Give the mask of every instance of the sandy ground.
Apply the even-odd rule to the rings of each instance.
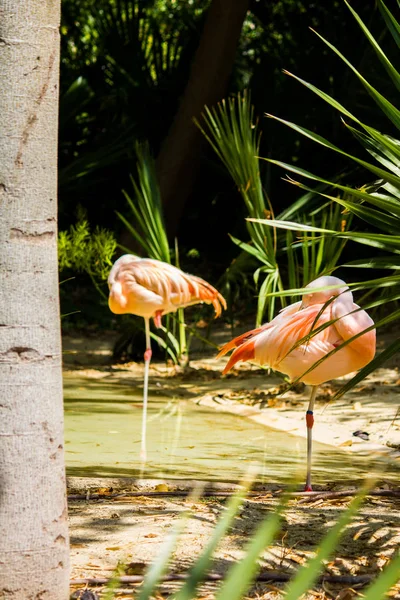
[[[165,489],[156,486],[165,485],[170,492],[193,488],[192,482],[172,482],[69,478],[70,504],[72,578],[109,577],[118,563],[125,565],[124,572],[129,575],[141,575],[147,566],[158,554],[169,532],[183,511],[190,508],[192,512],[177,548],[171,570],[183,574],[208,541],[218,518],[225,510],[226,499],[216,496],[190,501],[183,497],[147,495]],[[235,413],[277,429],[301,436],[305,435],[304,415],[308,399],[308,389],[301,384],[285,393],[286,385],[282,379],[252,365],[243,365],[227,376],[220,376],[225,360],[215,361],[213,354],[198,351],[186,370],[154,362],[150,375],[165,395],[177,395],[214,408]],[[342,448],[344,452],[362,452],[397,462],[400,448],[400,419],[397,414],[400,386],[397,359],[384,368],[379,369],[349,394],[335,402],[329,401],[346,378],[321,385],[316,403],[314,436],[316,440]],[[400,541],[399,498],[369,497],[359,515],[346,532],[331,561],[326,564],[326,573],[336,575],[377,574],[390,558]],[[348,503],[349,498],[334,498],[303,504],[297,498],[291,501],[280,533],[261,561],[262,568],[289,574],[305,561]],[[113,365],[110,359],[114,336],[93,337],[64,337],[64,370],[89,379],[107,377],[119,380],[142,380],[143,366],[139,363]],[[279,497],[279,488],[272,486],[247,500],[230,531],[216,552],[213,573],[224,573],[242,554],[251,532],[262,519],[275,508]],[[325,583],[308,594],[306,598],[334,598],[348,600],[359,595],[359,585]],[[249,594],[253,598],[282,598],[282,583],[271,581],[255,585]],[[213,598],[216,583],[201,587],[198,598]],[[379,487],[390,491],[394,486],[382,478]],[[166,596],[176,584],[171,583],[160,590]],[[377,346],[381,350],[390,338],[389,333]],[[217,343],[229,336],[229,332],[221,331]],[[92,494],[100,491],[104,496],[97,500]],[[132,491],[139,495],[132,497],[123,494]],[[126,585],[120,597],[128,597]],[[393,597],[400,598],[400,592],[393,590]],[[83,588],[79,583],[73,590]],[[70,495],[80,494],[77,500]]]

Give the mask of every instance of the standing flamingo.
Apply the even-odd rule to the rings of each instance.
[[[109,306],[111,311],[116,314],[123,314],[128,313],[143,317],[145,322],[146,348],[144,355],[145,364],[141,444],[141,460],[146,462],[146,431],[149,367],[152,354],[150,339],[150,318],[153,318],[156,327],[161,327],[161,316],[191,305],[205,302],[214,306],[216,317],[220,316],[222,308],[226,309],[226,302],[222,295],[212,286],[201,278],[187,274],[172,265],[158,260],[138,257],[129,253],[120,257],[114,264],[108,277],[109,295]]]
[[[318,385],[329,380],[343,376],[364,366],[372,360],[375,354],[376,342],[376,334],[374,329],[368,331],[333,354],[329,353],[354,336],[375,324],[368,314],[354,303],[352,294],[344,281],[332,276],[322,276],[305,286],[309,291],[303,295],[302,300],[285,308],[271,322],[233,339],[223,347],[217,357],[221,357],[235,347],[235,349],[223,371],[224,375],[237,362],[251,360],[288,375],[290,379],[300,381],[312,386],[308,409],[306,414],[307,436],[307,474],[305,490],[312,491],[311,481],[312,431],[314,421],[313,410]],[[312,331],[331,320],[336,320],[307,341],[299,342]],[[325,356],[328,357],[307,373],[312,366]],[[331,289],[318,291],[330,285]]]

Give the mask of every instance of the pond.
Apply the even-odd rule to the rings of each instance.
[[[151,391],[149,401],[147,446],[148,459],[142,472],[139,458],[142,409],[142,396],[139,389],[118,382],[69,376],[64,378],[66,458],[68,475],[91,477],[128,477],[182,479],[196,479],[225,482],[238,481],[250,464],[256,464],[259,473],[258,480],[262,482],[285,482],[297,476],[303,481],[305,474],[306,439],[269,428],[245,418],[198,405],[192,401],[156,395]],[[313,481],[318,484],[354,480],[358,481],[372,468],[369,457],[314,442],[313,467]],[[391,465],[385,473],[385,479],[398,479],[398,467]]]

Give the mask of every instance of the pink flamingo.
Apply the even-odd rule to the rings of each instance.
[[[235,348],[223,371],[224,375],[239,361],[254,361],[288,375],[291,381],[297,380],[312,386],[308,409],[306,414],[307,436],[307,474],[305,490],[312,491],[311,481],[312,433],[314,421],[313,410],[318,385],[329,380],[340,377],[363,367],[374,358],[376,346],[376,334],[374,329],[366,332],[333,354],[329,353],[357,334],[359,334],[375,324],[368,314],[354,303],[352,294],[344,281],[332,276],[321,276],[306,286],[308,291],[303,295],[302,300],[285,308],[271,322],[233,339],[223,347],[217,357],[218,358]],[[299,342],[313,330],[332,320],[336,320],[306,341]],[[308,372],[310,368],[326,355],[328,357]],[[320,290],[329,286],[330,289]]]
[[[182,308],[199,303],[205,303],[214,305],[216,317],[220,316],[222,308],[226,309],[226,302],[222,295],[212,286],[201,278],[188,274],[169,264],[158,260],[138,257],[129,253],[120,257],[114,264],[108,277],[109,295],[109,306],[111,311],[116,314],[128,313],[143,317],[145,322],[146,348],[144,355],[145,364],[141,444],[141,460],[146,461],[146,431],[149,367],[152,354],[150,339],[150,318],[153,318],[156,327],[161,327],[161,316],[170,313]]]

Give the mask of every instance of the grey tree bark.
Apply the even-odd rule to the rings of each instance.
[[[69,596],[69,558],[63,438],[63,411],[57,255],[57,152],[60,0],[0,0],[0,343],[0,599],[5,600],[66,600]]]

